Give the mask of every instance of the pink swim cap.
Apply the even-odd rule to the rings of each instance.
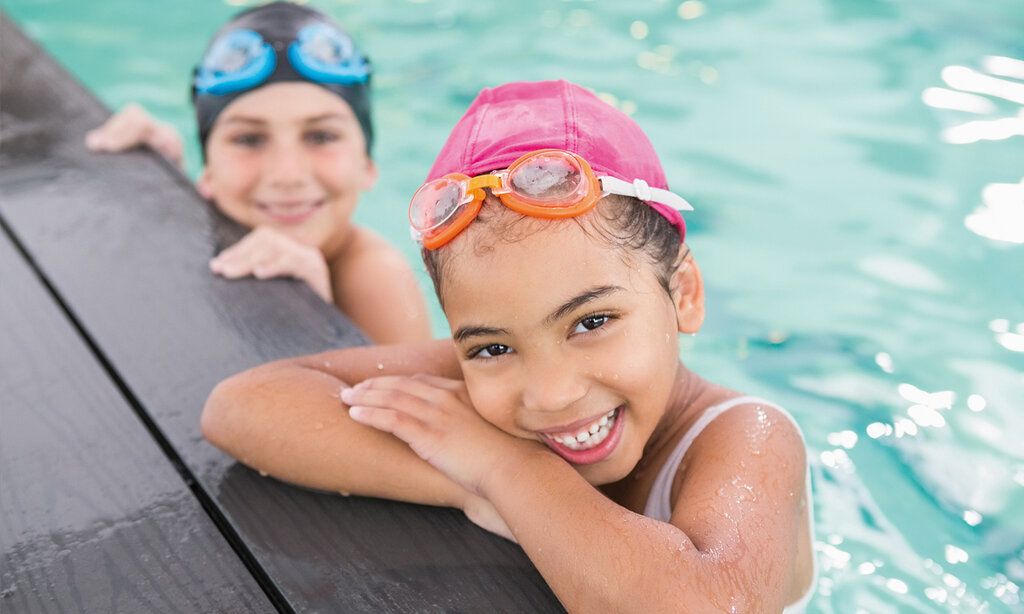
[[[638,181],[654,188],[669,189],[663,169],[651,143],[636,122],[583,87],[563,80],[534,82],[515,82],[482,90],[453,129],[429,173],[427,182],[455,172],[471,176],[506,168],[522,155],[541,149],[560,149],[575,153],[587,160],[597,176],[609,176],[631,183]],[[647,200],[649,204],[679,229],[681,241],[685,236],[685,223],[680,212],[669,206]]]

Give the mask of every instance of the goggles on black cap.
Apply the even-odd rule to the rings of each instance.
[[[192,93],[199,125],[200,138],[204,146],[217,116],[238,96],[269,83],[285,81],[307,81],[321,86],[342,98],[350,105],[364,133],[368,154],[372,143],[369,101],[370,62],[357,49],[349,36],[320,13],[305,7],[279,2],[242,13],[218,35],[194,71]]]

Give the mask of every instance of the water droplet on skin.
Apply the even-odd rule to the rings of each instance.
[[[268,473],[267,472],[262,470],[258,470],[259,475],[262,477],[267,477],[268,475]]]
[[[384,364],[382,363],[378,363],[377,365],[377,369],[381,372],[384,368]]]
[[[342,496],[347,497],[351,496],[351,493],[346,491],[339,491],[339,494]]]

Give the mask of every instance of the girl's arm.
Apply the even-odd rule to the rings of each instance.
[[[571,611],[702,612],[706,611],[777,612],[783,608],[791,587],[805,488],[805,453],[802,439],[792,423],[774,409],[734,408],[709,425],[690,449],[683,467],[671,524],[650,519],[619,506],[586,482],[571,466],[547,451],[527,453],[509,460],[481,484],[483,496],[491,502],[564,605]]]
[[[418,376],[373,378],[343,393],[354,419],[403,439],[415,453],[472,493],[488,500],[569,611],[702,612],[706,611],[777,612],[794,592],[795,568],[804,502],[805,451],[798,430],[779,410],[754,406],[736,407],[713,421],[694,442],[679,473],[671,524],[651,519],[622,507],[594,488],[570,465],[536,440],[513,437],[486,421],[474,410],[464,381]]]
[[[414,454],[405,443],[390,435],[353,422],[339,397],[340,389],[378,375],[429,373],[454,378],[462,377],[450,339],[405,345],[351,348],[274,362],[246,371],[219,384],[212,392],[202,413],[202,433],[211,443],[250,467],[286,481],[317,489],[444,506],[464,508],[467,492]]]

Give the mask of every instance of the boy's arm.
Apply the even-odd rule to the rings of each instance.
[[[406,444],[391,435],[356,423],[350,418],[346,406],[339,400],[339,389],[377,375],[426,373],[456,378],[462,377],[450,339],[405,345],[351,348],[274,362],[243,372],[219,384],[208,399],[202,415],[203,434],[211,443],[252,468],[286,481],[317,489],[435,505],[462,508],[467,492],[413,453]]]
[[[409,264],[400,252],[384,238],[365,228],[354,226],[349,245],[331,268],[335,305],[376,343],[381,344],[423,341],[431,338],[430,325],[423,293]]]

